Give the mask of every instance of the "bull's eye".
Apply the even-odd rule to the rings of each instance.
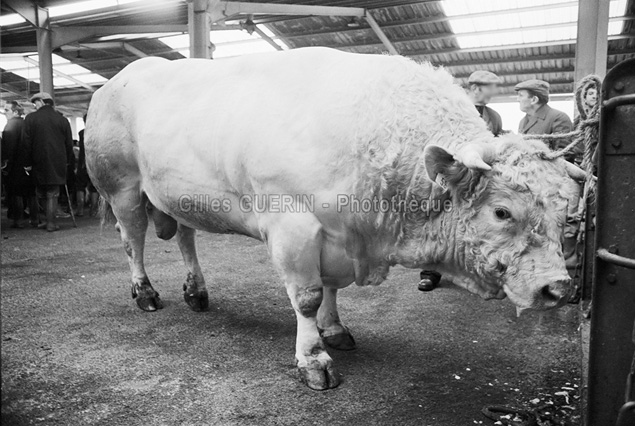
[[[494,211],[495,214],[498,219],[503,220],[510,219],[511,215],[510,211],[506,209],[501,207],[497,207]]]

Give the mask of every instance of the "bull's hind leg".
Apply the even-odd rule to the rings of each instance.
[[[356,348],[355,341],[348,328],[341,323],[337,309],[336,300],[338,288],[324,287],[322,304],[319,309],[317,318],[319,330],[324,343],[333,348],[340,350],[352,350]]]
[[[177,231],[177,241],[185,263],[189,271],[186,282],[183,287],[185,302],[195,311],[202,311],[208,309],[208,294],[202,272],[198,261],[195,244],[195,230],[179,223]]]
[[[312,216],[295,214],[284,218],[284,226],[279,224],[267,230],[267,239],[272,261],[285,283],[287,291],[297,317],[296,360],[301,380],[311,388],[317,390],[323,390],[336,387],[339,383],[339,377],[333,366],[333,362],[326,350],[317,328],[317,314],[323,298],[323,286],[320,276],[320,266],[321,228],[319,222]]]
[[[132,276],[132,283],[131,292],[139,307],[145,311],[154,311],[163,307],[159,295],[151,285],[145,270],[143,261],[145,238],[148,225],[148,219],[145,207],[140,194],[136,191],[118,194],[116,198],[111,201],[113,212],[117,220],[117,228],[120,233],[124,248],[127,254]]]

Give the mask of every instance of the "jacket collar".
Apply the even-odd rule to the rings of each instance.
[[[546,104],[544,104],[538,109],[534,115],[534,116],[537,119],[545,120],[550,109],[550,107]]]
[[[545,120],[550,109],[550,108],[546,103],[538,109],[534,115],[530,116],[531,115],[526,115],[526,119],[525,124],[521,130],[521,132],[525,132],[531,128],[540,120]]]

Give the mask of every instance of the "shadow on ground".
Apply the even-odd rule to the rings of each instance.
[[[547,313],[528,313],[517,319],[509,301],[486,301],[448,284],[428,294],[416,291],[417,271],[396,268],[383,286],[371,288],[350,287],[340,292],[340,313],[355,335],[359,348],[353,352],[330,351],[344,379],[339,388],[325,392],[313,392],[299,383],[294,366],[295,318],[284,289],[270,265],[265,247],[260,242],[237,236],[198,234],[199,255],[210,290],[210,311],[201,313],[190,312],[182,298],[182,285],[186,274],[176,242],[162,242],[149,232],[146,256],[148,273],[166,306],[161,312],[142,313],[130,297],[128,266],[116,232],[111,228],[100,231],[97,219],[81,218],[78,230],[65,221],[62,231],[51,234],[36,230],[2,229],[2,424],[15,426],[32,424],[75,425],[410,425],[457,426],[492,423],[479,413],[484,405],[503,404],[527,406],[532,399],[551,395],[563,385],[579,385],[579,347],[575,309],[570,307]]]

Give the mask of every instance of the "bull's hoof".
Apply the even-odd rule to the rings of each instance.
[[[159,296],[159,293],[150,288],[150,289],[145,288],[142,286],[138,287],[134,285],[131,289],[131,295],[133,299],[136,299],[136,302],[139,308],[145,311],[152,312],[163,308],[163,304]]]
[[[335,388],[340,384],[340,380],[339,375],[329,362],[326,367],[322,368],[298,367],[300,378],[300,380],[310,388],[314,390],[318,390],[320,391]]]
[[[197,312],[206,311],[209,306],[208,294],[206,290],[193,293],[189,293],[185,288],[184,297],[185,302],[190,306],[193,311]]]
[[[157,295],[153,297],[142,297],[140,296],[136,298],[136,300],[138,307],[147,312],[152,312],[163,308],[163,304],[160,298],[157,293]]]
[[[350,351],[356,349],[356,344],[354,339],[352,335],[348,329],[344,327],[344,332],[328,336],[324,336],[322,329],[320,332],[323,342],[332,348],[343,351]]]

